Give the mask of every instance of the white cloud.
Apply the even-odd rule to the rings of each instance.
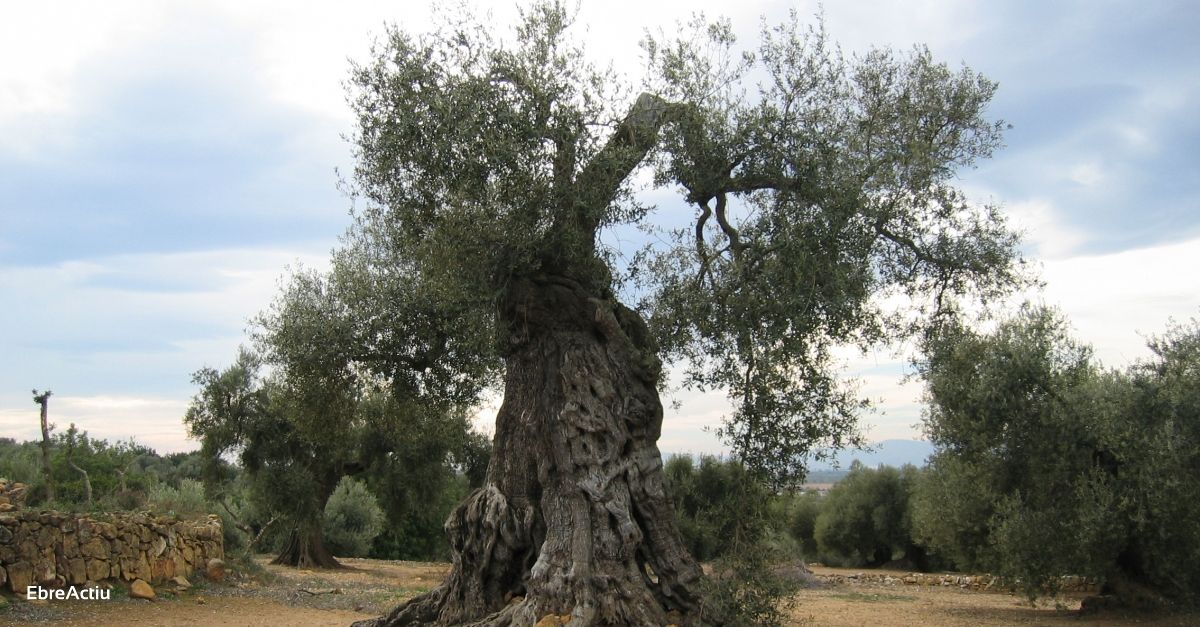
[[[107,412],[104,432],[127,436],[152,431],[157,440],[173,450],[183,447],[179,407],[191,396],[190,374],[204,365],[218,366],[233,360],[237,345],[244,342],[247,319],[265,307],[277,292],[277,281],[287,265],[299,261],[318,269],[326,264],[326,255],[316,250],[223,250],[219,251],[114,256],[43,267],[0,267],[0,293],[20,295],[0,309],[0,353],[7,357],[0,365],[0,379],[13,386],[0,390],[0,413],[25,415],[29,403],[24,391],[32,387],[54,389],[60,403],[82,398],[74,407],[103,407]],[[129,421],[107,399],[149,399],[131,409]],[[163,403],[171,404],[171,412],[162,413]]]
[[[1024,232],[1024,241],[1033,248],[1033,256],[1042,259],[1054,259],[1068,257],[1086,241],[1085,233],[1065,223],[1061,220],[1060,213],[1049,201],[1041,199],[1031,199],[1006,205],[1005,211],[1013,228]]]
[[[1118,124],[1113,127],[1113,130],[1129,150],[1135,153],[1145,153],[1157,150],[1158,144],[1152,137],[1150,132],[1143,127],[1129,124]]]
[[[109,338],[133,339],[146,328],[137,326],[147,323],[170,323],[178,337],[161,336],[154,339],[170,342],[196,339],[186,328],[190,323],[202,328],[225,328],[240,332],[247,318],[269,303],[287,266],[297,263],[321,269],[327,265],[326,245],[313,245],[314,250],[217,250],[193,252],[134,254],[65,262],[51,266],[7,267],[0,276],[0,292],[22,295],[22,299],[0,311],[0,339],[17,340],[16,334],[26,334],[30,328],[66,339]]]
[[[961,46],[978,36],[986,26],[976,3],[948,2],[940,0],[887,0],[874,2],[847,2],[825,3],[824,8],[830,33],[834,39],[852,50],[864,51],[872,47],[889,46],[901,50],[908,50],[913,44],[924,43],[936,52]],[[805,9],[801,9],[801,17],[806,18],[817,11],[818,3],[813,2]],[[950,59],[953,64],[959,59]]]
[[[1169,317],[1181,321],[1200,315],[1200,274],[1193,270],[1200,267],[1200,239],[1185,241],[1103,255],[1094,255],[1046,261],[1043,273],[1046,285],[1043,297],[1046,303],[1061,307],[1077,330],[1080,338],[1092,344],[1098,357],[1108,366],[1121,366],[1150,355],[1144,338],[1164,332]]]
[[[64,432],[72,422],[82,431],[87,431],[89,436],[114,442],[131,438],[163,454],[198,448],[198,443],[187,439],[186,429],[182,421],[188,400],[168,398],[122,396],[101,396],[77,397],[56,395],[50,398],[48,412],[49,421],[56,426],[55,433]],[[25,409],[13,408],[0,409],[0,434],[20,440],[40,440],[39,409],[30,399]]]
[[[0,132],[5,136],[5,150],[28,157],[50,145],[69,141],[63,133],[64,123],[88,105],[81,96],[82,88],[90,78],[82,72],[95,58],[120,50],[136,49],[147,35],[161,27],[166,3],[148,1],[107,0],[103,2],[7,2],[0,5],[0,57],[6,61],[0,64]]]
[[[728,448],[716,435],[714,430],[722,424],[722,419],[731,412],[732,406],[724,393],[719,391],[703,392],[679,388],[682,369],[676,368],[672,375],[673,391],[662,395],[664,417],[661,436],[657,446],[665,453],[722,454],[728,453]]]
[[[1086,187],[1090,187],[1095,185],[1103,180],[1103,172],[1100,165],[1094,162],[1089,162],[1077,165],[1070,170],[1068,177],[1073,182]]]

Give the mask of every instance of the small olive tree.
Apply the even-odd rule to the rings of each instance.
[[[372,542],[383,529],[386,518],[376,499],[364,484],[349,477],[344,477],[335,489],[325,507],[325,531],[330,549],[337,555],[349,557],[366,557],[370,551]]]
[[[919,478],[919,471],[909,464],[899,469],[893,467],[867,468],[857,461],[850,467],[850,473],[833,487],[821,503],[820,512],[815,520],[813,533],[821,559],[849,566],[880,566],[893,562],[900,562],[910,567],[925,568],[924,552],[913,541],[910,511],[910,497]]]

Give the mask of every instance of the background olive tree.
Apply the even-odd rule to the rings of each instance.
[[[931,402],[925,428],[938,449],[918,493],[915,517],[921,540],[965,569],[991,570],[1020,580],[1030,595],[1054,592],[1062,574],[1096,576],[1124,602],[1195,601],[1200,575],[1200,507],[1195,496],[1200,493],[1200,349],[1200,324],[1177,326],[1149,343],[1155,357],[1122,371],[1107,371],[1094,364],[1090,350],[1071,338],[1066,320],[1050,309],[1027,308],[988,334],[951,324],[929,338],[921,367]]]

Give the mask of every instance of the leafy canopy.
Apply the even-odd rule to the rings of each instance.
[[[1021,281],[1014,237],[994,208],[973,206],[955,186],[954,176],[997,148],[1003,125],[984,116],[996,85],[968,69],[951,70],[920,47],[904,55],[881,49],[847,59],[821,29],[803,29],[796,18],[763,30],[757,48],[739,48],[728,22],[697,20],[676,36],[648,37],[644,46],[649,69],[637,97],[630,81],[592,65],[571,35],[571,14],[558,2],[528,6],[510,39],[500,39],[473,17],[449,15],[435,32],[417,36],[393,28],[352,75],[349,98],[357,115],[355,192],[367,201],[334,264],[333,279],[351,345],[366,348],[354,358],[367,369],[397,363],[416,373],[415,393],[466,400],[493,380],[506,346],[496,304],[514,280],[549,275],[575,280],[599,295],[635,300],[656,334],[661,354],[684,367],[689,385],[726,390],[736,402],[723,433],[745,461],[782,479],[793,475],[820,446],[857,440],[856,417],[866,404],[839,377],[830,349],[846,343],[864,346],[908,336],[932,316],[952,315],[962,297],[992,298]],[[597,245],[599,233],[623,224],[659,231],[646,248],[617,250]],[[633,181],[679,191],[680,202],[659,208],[638,203]],[[901,314],[884,305],[899,299],[912,305]]]
[[[991,570],[1020,580],[1030,595],[1054,591],[1062,574],[1102,577],[1116,593],[1129,596],[1130,583],[1147,586],[1169,599],[1195,603],[1200,579],[1200,378],[1200,324],[1178,325],[1149,342],[1155,357],[1122,371],[1105,371],[1093,363],[1090,349],[1071,339],[1065,319],[1049,309],[1028,308],[990,333],[980,333],[959,325],[949,325],[928,340],[922,370],[931,403],[925,427],[938,449],[917,492],[914,516],[922,541],[963,568]]]

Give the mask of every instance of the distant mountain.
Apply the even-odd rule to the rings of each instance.
[[[884,465],[899,467],[908,464],[920,467],[925,465],[927,458],[935,451],[931,442],[903,439],[891,439],[872,444],[869,451],[850,449],[840,451],[834,456],[835,464],[830,460],[811,466],[811,471],[822,471],[831,470],[836,467],[841,470],[847,470],[852,462],[857,459],[869,468]]]

